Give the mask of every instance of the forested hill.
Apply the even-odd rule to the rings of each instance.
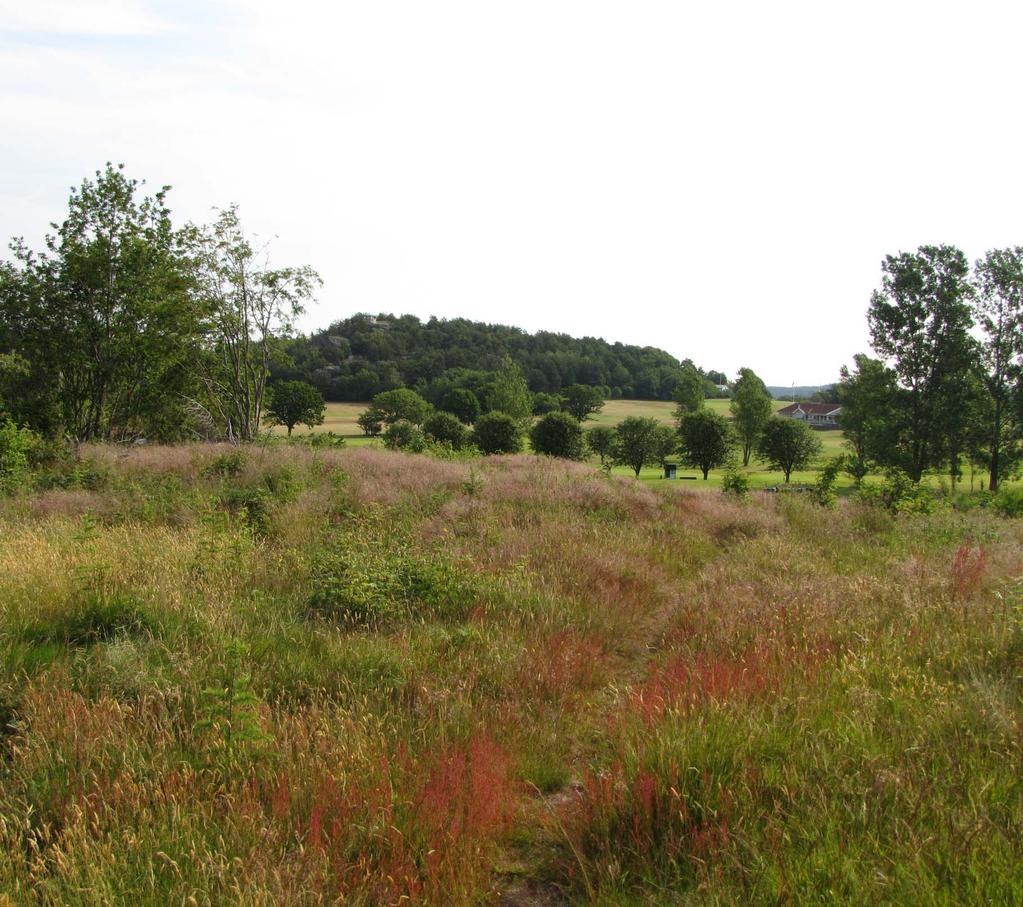
[[[683,364],[664,350],[546,332],[530,334],[518,328],[459,319],[445,320],[433,318],[425,322],[414,316],[357,314],[309,336],[293,339],[286,344],[287,361],[275,364],[274,379],[303,379],[316,385],[328,400],[362,401],[395,386],[424,387],[452,370],[493,371],[507,355],[520,365],[533,392],[555,392],[575,383],[606,387],[608,396],[657,400],[670,400]],[[725,375],[711,371],[706,375],[716,383],[725,383]]]

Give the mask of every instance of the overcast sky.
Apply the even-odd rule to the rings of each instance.
[[[68,189],[110,159],[153,187],[171,183],[170,203],[179,221],[207,219],[212,206],[237,202],[248,229],[275,240],[276,264],[313,264],[326,282],[303,327],[314,329],[358,311],[461,317],[656,346],[729,374],[749,365],[771,385],[827,383],[867,342],[865,311],[884,255],[930,243],[957,243],[973,260],[990,248],[1023,243],[1020,123],[1022,4],[969,2],[747,3],[431,0],[314,3],[301,0],[0,0],[0,236],[23,235],[33,244],[66,209]]]

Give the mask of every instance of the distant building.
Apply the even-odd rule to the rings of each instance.
[[[777,411],[776,415],[804,421],[813,428],[828,429],[839,428],[837,417],[841,411],[841,405],[832,403],[793,403]]]

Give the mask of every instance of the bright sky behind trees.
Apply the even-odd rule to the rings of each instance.
[[[276,236],[275,262],[313,264],[326,282],[303,327],[317,327],[357,311],[457,316],[657,346],[730,374],[749,365],[769,384],[825,383],[868,344],[865,313],[884,255],[930,243],[953,243],[975,260],[989,248],[1023,244],[1018,94],[1023,7],[1012,3],[613,3],[594,0],[338,3],[185,0],[0,0],[0,236],[21,235],[36,246],[47,223],[64,215],[69,187],[112,159],[154,189],[169,182],[177,221],[212,219],[211,206],[237,202],[248,230]]]

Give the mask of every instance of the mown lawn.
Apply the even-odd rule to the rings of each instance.
[[[84,447],[81,460],[36,477],[34,487],[0,503],[0,903],[20,904],[444,904],[1020,903],[1023,898],[1023,529],[984,510],[896,516],[849,498],[828,511],[794,496],[756,495],[746,504],[686,483],[645,483],[602,474],[592,466],[523,456],[454,461],[368,449],[324,450],[272,446]]]

